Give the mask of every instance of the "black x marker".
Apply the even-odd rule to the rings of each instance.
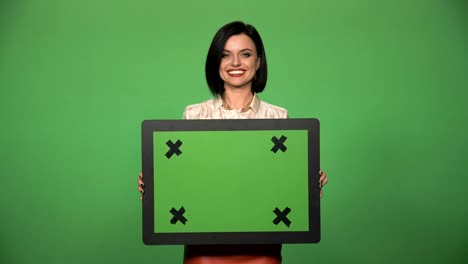
[[[172,157],[171,156],[175,153],[178,157],[182,153],[179,148],[182,144],[183,143],[179,140],[177,140],[175,144],[170,140],[166,142],[166,145],[168,145],[170,149],[169,150],[165,155],[168,159]]]
[[[280,210],[276,207],[273,211],[277,216],[273,221],[274,224],[277,225],[281,222],[282,222],[288,227],[290,226],[291,222],[286,216],[291,212],[291,208],[287,207],[282,211]]]
[[[275,153],[280,149],[283,151],[281,152],[285,152],[287,148],[283,143],[286,141],[287,137],[286,138],[283,134],[279,139],[275,136],[270,140],[275,144],[271,150],[272,151]]]
[[[185,211],[184,207],[181,207],[180,210],[175,210],[177,209],[173,208],[169,211],[174,215],[173,217],[170,221],[171,224],[176,224],[179,220],[182,224],[186,225],[184,224],[188,221],[187,220],[183,215],[185,212]]]

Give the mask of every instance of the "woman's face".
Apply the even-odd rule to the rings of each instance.
[[[219,72],[221,78],[224,82],[225,89],[245,88],[247,87],[251,90],[251,82],[260,66],[260,59],[258,58],[256,48],[254,43],[250,37],[244,34],[232,35],[227,41],[224,48],[220,65]]]

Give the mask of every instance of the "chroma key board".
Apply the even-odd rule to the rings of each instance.
[[[142,123],[142,138],[143,170],[145,185],[145,192],[143,202],[143,239],[145,244],[245,244],[268,243],[317,243],[320,239],[319,156],[319,124],[317,119],[252,119],[250,120],[147,120]]]

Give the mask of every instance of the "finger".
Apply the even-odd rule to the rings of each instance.
[[[322,172],[321,177],[320,175],[319,181],[322,182],[327,178],[327,174],[324,172]]]
[[[144,194],[144,189],[140,186],[138,186],[138,191],[143,194]]]
[[[324,186],[328,183],[328,178],[325,177],[321,182],[321,185]]]
[[[321,170],[319,173],[320,177],[320,179],[322,179],[326,177],[327,177],[327,173],[325,173],[325,172]]]
[[[139,177],[141,180],[143,178],[143,174],[144,173],[140,172]]]
[[[140,196],[140,200],[144,199],[143,198],[143,196]]]
[[[138,179],[138,185],[142,187],[146,186],[145,185],[144,182],[140,179]]]

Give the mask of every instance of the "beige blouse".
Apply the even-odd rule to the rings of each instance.
[[[224,107],[222,98],[219,96],[205,101],[201,103],[190,105],[185,108],[183,115],[183,119],[243,119],[272,118],[270,119],[285,118],[289,117],[286,109],[261,101],[255,93],[253,99],[247,110],[243,111]]]

